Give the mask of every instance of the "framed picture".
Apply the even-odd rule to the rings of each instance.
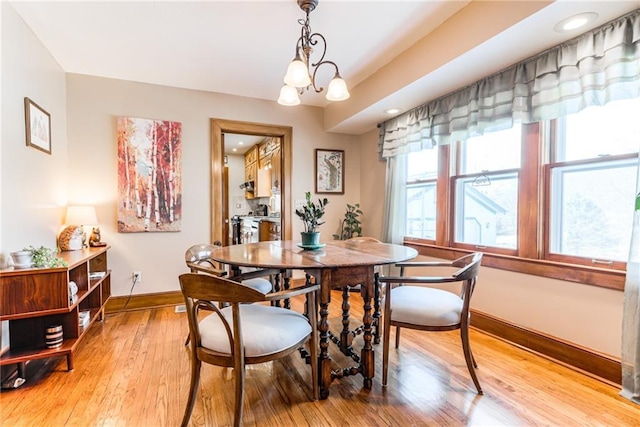
[[[24,98],[25,108],[26,142],[26,146],[31,146],[46,153],[51,154],[51,121],[49,113],[47,112],[30,99],[26,97]]]
[[[315,149],[315,193],[320,194],[344,194],[344,150],[333,150]]]

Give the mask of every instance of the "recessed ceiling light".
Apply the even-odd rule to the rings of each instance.
[[[568,32],[584,27],[584,26],[593,22],[598,18],[598,14],[593,12],[587,12],[572,16],[563,20],[559,22],[553,27],[556,32],[563,33]]]
[[[385,115],[386,114],[396,114],[400,112],[401,111],[400,108],[391,108],[384,110]]]
[[[232,150],[233,152],[237,152],[237,148],[233,148]]]
[[[239,140],[238,145],[243,145],[243,143],[244,142],[240,141]]]

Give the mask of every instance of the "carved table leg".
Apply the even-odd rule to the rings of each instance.
[[[380,332],[381,310],[381,290],[379,281],[379,277],[378,273],[374,273],[374,303],[373,326],[373,330],[374,344],[380,344]]]
[[[364,345],[361,352],[362,374],[364,378],[364,387],[370,389],[372,386],[372,380],[375,371],[374,356],[372,345],[372,325],[373,321],[371,301],[374,293],[373,274],[372,270],[360,288],[364,304],[363,306],[364,312],[363,318],[364,330]]]
[[[276,274],[275,276],[274,274],[273,291],[278,293],[281,289],[281,278],[282,274]],[[272,303],[274,306],[279,307],[281,306],[280,300],[277,300]]]
[[[329,395],[329,390],[332,380],[332,374],[331,359],[328,352],[329,342],[329,323],[328,321],[331,290],[331,273],[329,269],[323,269],[321,273],[322,277],[320,282],[321,286],[320,293],[319,311],[320,317],[318,328],[319,332],[320,349],[318,365],[319,364],[318,370],[320,391],[320,399],[327,399]],[[318,283],[318,278],[316,275],[316,283]]]
[[[350,291],[348,286],[343,286],[342,303],[342,321],[343,327],[340,336],[340,350],[343,352],[348,351],[352,344],[353,339],[353,335],[351,332],[349,327],[350,323],[349,321],[350,317]]]
[[[291,277],[290,272],[286,272],[283,276],[283,290],[289,290],[290,288],[290,279]],[[284,308],[289,309],[291,308],[290,300],[291,299],[288,298],[284,299]]]

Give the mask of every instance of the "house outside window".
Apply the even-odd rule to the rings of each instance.
[[[454,242],[482,248],[491,247],[516,250],[518,246],[517,231],[519,171],[520,165],[521,125],[516,125],[510,129],[486,133],[482,136],[470,138],[458,144],[459,150],[457,172],[455,179],[454,217]]]

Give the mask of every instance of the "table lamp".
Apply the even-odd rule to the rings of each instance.
[[[86,233],[83,226],[90,225],[97,225],[98,222],[94,206],[68,206],[66,212],[66,218],[65,222],[66,226],[59,235],[58,244],[61,250],[79,250],[87,247],[86,238]]]

